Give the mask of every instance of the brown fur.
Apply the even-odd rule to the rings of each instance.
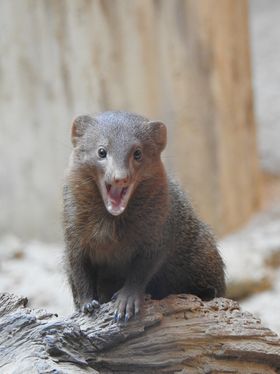
[[[81,116],[73,124],[72,137],[74,149],[64,188],[64,218],[67,274],[72,289],[74,301],[77,308],[90,304],[93,299],[103,302],[108,301],[117,291],[116,302],[116,312],[119,318],[128,318],[139,310],[144,292],[149,292],[155,298],[161,298],[171,293],[193,293],[205,298],[223,295],[225,290],[223,263],[216,247],[215,241],[207,226],[198,219],[185,195],[180,189],[166,174],[160,156],[166,142],[166,130],[163,124],[149,122],[146,118],[126,112],[104,112],[95,117]],[[100,193],[99,182],[104,176],[109,180],[125,172],[130,182],[136,180],[136,186],[124,212],[117,216],[111,215],[106,209]],[[96,159],[97,147],[105,144],[110,153],[107,160],[101,161]],[[138,163],[134,161],[131,155],[136,145],[142,147],[143,159]]]

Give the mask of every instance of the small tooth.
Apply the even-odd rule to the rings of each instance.
[[[124,187],[126,188],[123,188],[122,192],[122,196],[123,196],[127,193],[128,187]]]

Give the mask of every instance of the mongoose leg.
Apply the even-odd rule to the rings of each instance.
[[[124,285],[113,297],[115,300],[115,320],[118,321],[124,318],[127,322],[133,315],[137,315],[140,311],[140,308],[143,301],[146,287],[149,281],[160,265],[161,261],[159,259],[157,254],[153,256],[145,256],[142,252],[142,255],[135,258],[131,266]]]
[[[99,304],[97,299],[96,284],[95,280],[96,278],[96,272],[89,262],[88,258],[84,256],[82,251],[73,251],[69,253],[75,254],[75,256],[70,256],[69,261],[69,272],[71,275],[70,283],[72,291],[74,298],[74,302],[76,309],[80,309],[86,313],[91,313],[97,308]]]

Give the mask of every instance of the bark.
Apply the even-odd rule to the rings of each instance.
[[[280,371],[280,341],[278,336],[260,323],[258,319],[249,313],[241,311],[237,302],[222,298],[217,298],[209,302],[204,302],[192,295],[180,295],[172,296],[160,301],[147,300],[140,317],[134,319],[127,323],[114,323],[113,318],[114,306],[110,303],[104,304],[92,317],[77,313],[63,319],[43,310],[33,310],[26,307],[27,299],[5,293],[0,295],[0,373],[169,373],[276,373]]]

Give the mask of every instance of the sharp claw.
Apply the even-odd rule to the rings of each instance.
[[[114,318],[115,322],[118,322],[117,317],[118,319],[118,310],[115,310],[114,314]]]
[[[90,301],[92,302],[86,303],[82,306],[81,311],[86,314],[90,314],[96,309],[100,307],[99,301],[95,300]]]
[[[117,322],[119,323],[122,318],[122,314],[120,313],[118,313],[117,318]]]
[[[131,316],[130,313],[126,313],[125,318],[125,323],[127,323]]]
[[[88,312],[89,314],[88,305],[89,304],[84,304],[82,308],[83,313],[87,314]]]
[[[93,308],[100,308],[100,305],[98,301],[97,300],[93,300],[91,304]]]
[[[91,304],[93,303],[89,303],[87,304],[86,305],[86,309],[88,312],[92,312],[94,308],[95,307]]]

